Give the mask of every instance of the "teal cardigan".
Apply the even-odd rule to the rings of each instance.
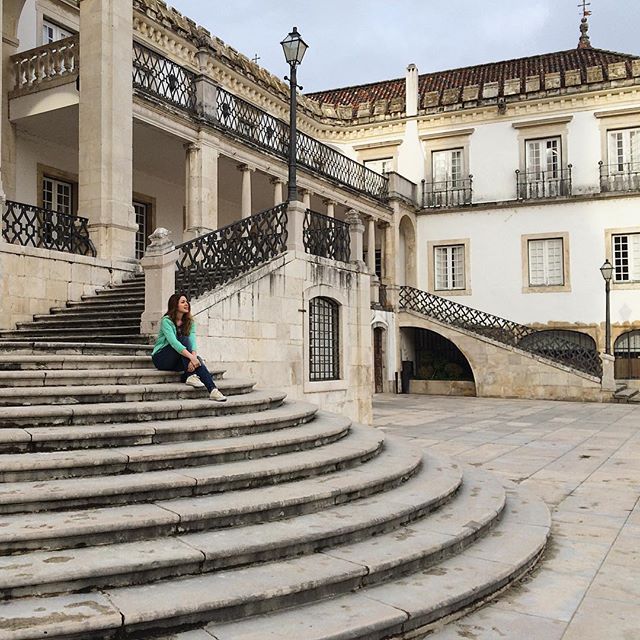
[[[185,349],[184,345],[178,340],[177,333],[177,327],[169,317],[165,315],[161,321],[157,338],[154,347],[152,351],[152,355],[169,345],[180,354]],[[196,351],[195,322],[192,322],[189,337],[191,341],[191,351]]]

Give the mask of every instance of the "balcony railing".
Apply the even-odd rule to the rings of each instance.
[[[344,262],[350,262],[350,246],[349,225],[345,222],[307,209],[305,213],[303,236],[305,251],[310,254]]]
[[[570,163],[566,168],[541,171],[524,171],[516,170],[517,199],[521,200],[552,198],[571,196],[572,192],[572,166]]]
[[[458,207],[472,204],[473,188],[472,190],[473,176],[469,175],[467,179],[459,179],[430,182],[423,181],[422,204],[422,208],[433,208]]]
[[[87,218],[62,213],[8,200],[5,204],[5,209],[2,216],[2,238],[7,242],[24,246],[29,246],[66,252],[88,256],[96,256],[96,250],[89,236]]]
[[[631,162],[606,165],[602,162],[599,162],[600,190],[602,193],[615,192],[635,192],[640,191],[640,162]]]
[[[13,71],[14,85],[9,97],[16,97],[44,89],[51,88],[74,81],[78,77],[79,63],[79,36],[76,34],[67,38],[15,54],[9,60]]]

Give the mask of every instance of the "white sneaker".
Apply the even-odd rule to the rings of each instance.
[[[210,399],[219,402],[225,402],[227,399],[220,391],[219,389],[215,388],[210,392]]]
[[[185,381],[186,384],[191,386],[195,388],[204,388],[205,386],[196,374],[191,374]]]

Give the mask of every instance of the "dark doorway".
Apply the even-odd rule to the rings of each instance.
[[[374,377],[375,393],[381,393],[384,391],[383,384],[383,342],[384,330],[378,327],[373,329],[374,347]]]

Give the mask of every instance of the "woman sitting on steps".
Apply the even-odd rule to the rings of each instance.
[[[172,294],[168,301],[168,310],[162,318],[157,339],[152,352],[152,359],[156,369],[164,371],[182,371],[182,381],[194,387],[206,387],[212,400],[223,402],[227,399],[216,386],[210,373],[200,357],[196,355],[195,324],[190,312],[190,304],[186,296],[182,294]]]

